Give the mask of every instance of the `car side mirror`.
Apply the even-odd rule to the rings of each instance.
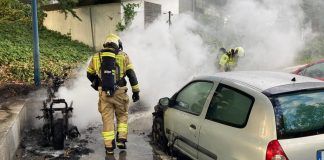
[[[170,99],[167,97],[163,97],[165,98],[161,98],[159,101],[159,105],[163,106],[164,107],[168,107],[170,103]]]

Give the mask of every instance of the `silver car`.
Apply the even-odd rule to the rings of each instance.
[[[228,160],[324,160],[324,82],[314,79],[291,74],[274,72],[264,72],[257,71],[253,72],[233,72],[219,73],[212,76],[199,77],[190,82],[181,89],[170,98],[164,98],[160,99],[158,104],[155,108],[152,132],[153,141],[166,151],[178,151],[192,159],[210,160],[208,159]]]

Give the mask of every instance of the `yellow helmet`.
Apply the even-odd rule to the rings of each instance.
[[[109,34],[106,38],[106,39],[103,45],[105,48],[109,46],[107,45],[114,45],[114,44],[118,47],[116,48],[120,48],[121,40],[120,42],[120,37],[114,34]]]
[[[235,51],[239,57],[241,57],[245,56],[245,52],[243,48],[241,47],[237,47],[236,46]]]

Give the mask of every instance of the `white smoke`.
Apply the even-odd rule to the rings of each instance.
[[[86,71],[87,70],[83,69],[79,72],[77,79],[73,80],[72,85],[67,87],[61,87],[59,91],[58,97],[65,98],[69,105],[73,100],[73,108],[74,108],[73,112],[72,123],[78,127],[80,129],[85,129],[87,126],[97,122],[101,122],[101,117],[98,110],[98,99],[99,99],[97,91],[91,88],[91,84],[86,75]],[[86,66],[82,67],[86,69]]]
[[[216,69],[213,63],[214,58],[216,58],[209,54],[207,47],[199,35],[193,32],[198,29],[200,25],[189,15],[182,15],[175,18],[173,24],[170,28],[164,20],[160,19],[156,21],[146,29],[134,27],[120,35],[125,47],[125,51],[130,57],[135,65],[135,69],[140,83],[141,91],[140,93],[142,98],[149,106],[153,107],[157,102],[159,98],[163,97],[170,96],[182,86],[196,75],[209,74],[215,73]]]
[[[216,60],[217,54],[208,49],[214,47],[207,43],[206,44],[201,36],[201,30],[210,31],[206,34],[210,34],[218,39],[239,39],[228,43],[223,42],[226,48],[241,46],[245,48],[246,54],[240,61],[238,70],[248,70],[275,69],[292,64],[298,51],[303,48],[304,43],[301,37],[301,30],[300,23],[303,17],[302,11],[299,6],[299,0],[287,0],[283,1],[277,0],[251,0],[237,1],[231,0],[223,8],[222,16],[227,18],[228,20],[224,27],[213,26],[213,22],[201,24],[196,21],[189,15],[184,14],[173,17],[173,23],[170,28],[165,19],[160,18],[146,28],[142,28],[135,24],[128,30],[120,34],[124,47],[125,51],[130,57],[135,67],[135,71],[139,80],[141,101],[148,107],[152,109],[160,97],[172,96],[172,95],[195,76],[202,75],[210,75],[217,72],[216,65]],[[97,92],[90,88],[90,83],[87,79],[84,70],[80,76],[74,83],[72,87],[68,89],[64,88],[60,89],[60,95],[74,101],[74,123],[82,128],[91,123],[101,121],[100,115],[97,108],[98,96]],[[133,22],[141,22],[137,20]]]
[[[298,53],[304,46],[304,42],[302,38],[302,34],[307,29],[302,29],[303,16],[303,12],[300,6],[301,2],[300,0],[287,0],[283,1],[279,0],[247,0],[241,1],[229,0],[223,8],[222,15],[228,21],[220,29],[215,31],[217,35],[221,35],[220,39],[236,39],[224,45],[227,48],[241,46],[246,50],[246,56],[241,59],[238,70],[260,70],[264,69],[271,70],[281,68],[287,66],[292,65]]]
[[[135,71],[137,75],[141,90],[140,95],[142,103],[152,109],[157,102],[159,98],[171,95],[187,82],[197,75],[205,74],[211,74],[215,72],[213,61],[200,36],[193,32],[199,25],[193,18],[187,15],[182,15],[176,19],[171,29],[167,23],[163,20],[159,19],[146,29],[140,28],[133,28],[121,34],[121,38],[123,42],[125,49],[135,66]],[[102,121],[98,109],[98,93],[90,87],[90,83],[86,77],[86,72],[83,68],[77,79],[72,82],[72,86],[67,87],[62,87],[59,91],[59,97],[65,98],[69,101],[73,100],[74,112],[73,123],[80,128],[84,128],[92,123]],[[128,91],[130,98],[132,93]],[[134,104],[131,102],[130,107]]]

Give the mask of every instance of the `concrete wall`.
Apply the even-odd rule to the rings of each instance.
[[[109,4],[104,4],[100,5],[86,6],[75,9],[76,13],[83,20],[81,21],[69,14],[66,18],[65,14],[58,11],[48,11],[46,19],[44,21],[44,26],[51,30],[57,31],[63,34],[69,34],[73,40],[77,40],[82,42],[90,46],[94,46],[96,50],[100,50],[107,34],[116,32],[116,24],[121,21],[121,5],[118,3],[113,3]],[[92,26],[90,25],[92,21]]]
[[[13,100],[6,102],[8,103],[7,107],[5,107],[9,109],[4,110],[0,108],[0,160],[11,160],[15,159],[15,153],[18,147],[19,147],[20,141],[22,137],[22,133],[25,127],[25,125],[27,121],[27,115],[26,106],[25,108],[26,101],[22,99],[16,99],[18,100]]]
[[[132,27],[137,28],[137,27],[144,28],[145,26],[145,20],[144,22],[145,16],[145,5],[144,7],[145,2],[153,3],[159,5],[161,5],[161,19],[165,21],[169,20],[168,19],[168,14],[162,14],[167,12],[170,11],[174,14],[178,14],[179,12],[179,0],[122,0],[122,2],[126,4],[129,3],[133,3],[140,4],[140,7],[135,9],[137,13],[134,20],[132,24]],[[123,14],[123,8],[122,10],[122,16]]]
[[[179,13],[194,12],[194,0],[179,0]]]
[[[139,4],[139,7],[135,8],[135,10],[137,13],[133,21],[132,22],[132,27],[138,28],[136,27],[143,28],[144,28],[144,1],[142,0],[124,0],[121,2],[125,4],[132,3]],[[123,8],[121,6],[121,14],[122,18],[124,16],[123,12],[124,12]]]

